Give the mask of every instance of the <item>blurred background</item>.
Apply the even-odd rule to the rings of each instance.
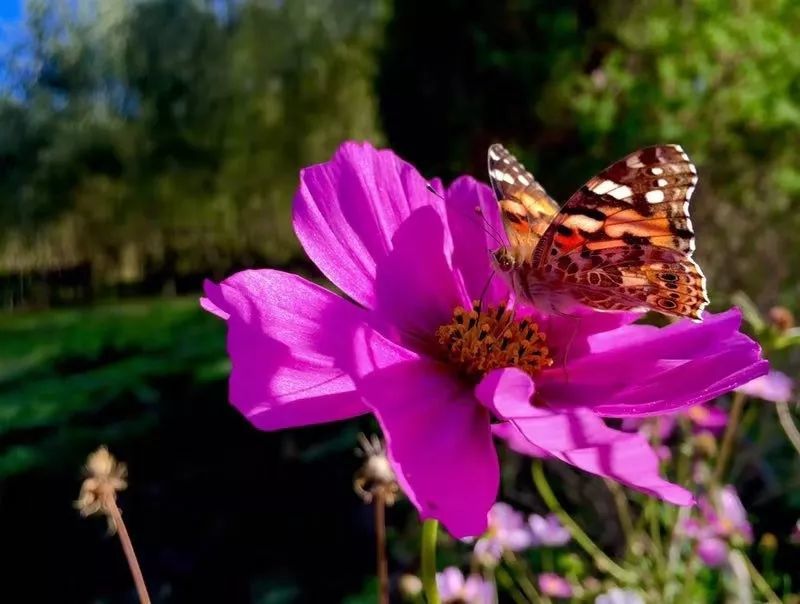
[[[270,434],[256,432],[227,404],[224,326],[196,305],[203,277],[220,278],[242,267],[277,267],[318,277],[291,232],[290,209],[300,167],[326,160],[344,139],[365,139],[392,148],[428,177],[485,176],[486,146],[500,140],[516,152],[555,198],[562,201],[600,168],[645,144],[680,143],[698,165],[700,180],[692,211],[698,238],[697,257],[707,274],[716,308],[729,306],[731,293],[743,289],[763,311],[779,303],[797,312],[800,270],[800,5],[790,1],[600,1],[243,0],[1,0],[0,19],[0,602],[132,602],[135,597],[118,543],[107,537],[103,521],[81,520],[73,508],[86,455],[102,442],[130,466],[130,487],[120,500],[156,602],[370,602],[374,570],[371,510],[352,493],[355,436],[370,420]],[[755,452],[739,463],[747,506],[760,520],[756,531],[786,531],[800,514],[796,464],[773,421],[749,436]],[[392,553],[392,571],[415,567],[414,550],[398,543]],[[406,503],[389,510],[391,526],[401,527],[415,519]],[[618,530],[602,525],[594,529],[600,542],[613,549]],[[564,488],[587,489],[565,475]]]

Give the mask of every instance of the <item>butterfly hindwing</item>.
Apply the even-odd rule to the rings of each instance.
[[[553,219],[536,246],[531,263],[543,279],[556,285],[577,302],[602,310],[628,310],[646,308],[669,315],[686,316],[699,320],[708,301],[703,273],[691,257],[695,248],[694,235],[688,212],[689,202],[697,181],[697,171],[682,148],[676,145],[661,145],[640,150],[626,157],[599,173],[570,198]]]

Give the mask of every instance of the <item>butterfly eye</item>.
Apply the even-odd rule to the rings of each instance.
[[[494,255],[495,264],[498,269],[503,272],[507,272],[511,271],[514,267],[514,260],[505,248],[501,248],[496,251]]]

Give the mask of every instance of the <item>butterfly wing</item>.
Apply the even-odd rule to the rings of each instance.
[[[691,257],[696,246],[688,211],[690,199],[697,183],[697,170],[679,145],[660,145],[640,150],[613,164],[588,182],[566,202],[545,232],[535,250],[532,263],[547,280],[559,283],[575,301],[600,310],[650,309],[665,314],[699,320],[708,301],[703,273]]]
[[[529,258],[552,218],[557,214],[559,206],[545,191],[532,175],[506,148],[499,144],[492,144],[488,151],[488,168],[490,181],[499,205],[504,226],[510,245],[520,251],[521,256]]]

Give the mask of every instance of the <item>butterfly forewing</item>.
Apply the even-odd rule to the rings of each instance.
[[[558,211],[558,205],[545,191],[532,175],[506,148],[499,144],[493,144],[488,150],[488,169],[491,184],[499,204],[504,226],[511,245],[525,250],[530,254],[549,223]]]
[[[694,235],[689,215],[689,202],[697,183],[697,170],[679,145],[661,145],[643,149],[631,154],[602,171],[573,195],[551,220],[535,247],[529,264],[519,269],[528,272],[519,282],[534,283],[536,292],[528,292],[528,299],[537,304],[536,297],[548,297],[548,292],[540,284],[545,283],[553,290],[552,298],[566,298],[599,310],[618,311],[647,308],[669,315],[688,317],[699,320],[708,301],[703,273],[691,257],[695,248]],[[497,172],[491,176],[495,180],[506,173]],[[501,161],[503,155],[496,151]]]

